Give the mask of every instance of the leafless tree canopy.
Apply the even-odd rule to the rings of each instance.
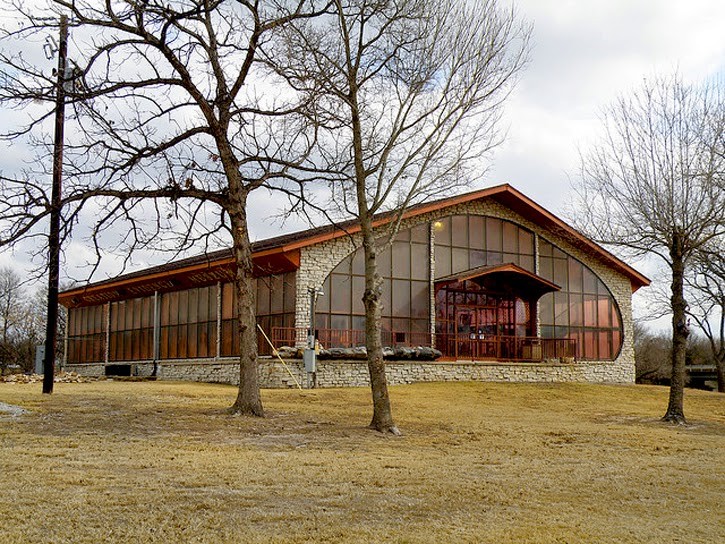
[[[715,244],[725,236],[725,138],[724,92],[719,81],[699,86],[686,84],[676,75],[646,81],[640,89],[620,99],[605,111],[603,120],[605,131],[603,138],[583,156],[574,221],[585,232],[597,241],[614,245],[639,255],[650,253],[660,256],[671,271],[670,306],[673,316],[672,378],[670,401],[665,420],[684,423],[683,398],[685,353],[688,334],[684,282],[697,252],[711,244]]]
[[[343,215],[360,219],[366,265],[365,302],[366,314],[366,342],[374,408],[371,426],[381,431],[398,432],[392,418],[385,379],[380,332],[380,280],[376,264],[376,238],[394,236],[405,208],[415,202],[454,191],[456,187],[470,183],[472,172],[483,175],[482,157],[502,140],[498,124],[502,105],[526,61],[530,28],[517,20],[515,12],[501,9],[495,0],[436,2],[424,0],[333,0],[330,12],[316,19],[295,21],[280,32],[280,49],[286,51],[286,62],[268,58],[270,67],[303,94],[315,96],[314,109],[310,114],[321,144],[312,158],[320,171],[330,173],[331,207]],[[385,210],[394,210],[396,214],[384,233],[373,229],[372,215]]]
[[[127,255],[146,246],[167,247],[172,241],[176,250],[204,247],[219,233],[232,242],[237,268],[237,311],[242,350],[240,392],[234,408],[241,412],[262,415],[256,372],[256,341],[251,251],[246,211],[248,194],[261,187],[278,187],[295,202],[302,201],[301,182],[313,179],[305,165],[316,135],[306,130],[310,95],[294,90],[259,60],[275,58],[272,36],[291,22],[313,18],[323,12],[327,3],[321,0],[199,0],[119,2],[48,0],[46,9],[19,3],[13,9],[22,26],[5,32],[0,60],[0,100],[29,110],[31,116],[28,125],[5,136],[11,140],[37,134],[52,113],[53,79],[11,46],[44,39],[60,12],[70,16],[72,40],[68,51],[74,67],[67,76],[66,84],[74,109],[67,130],[63,207],[65,235],[85,212],[92,217],[91,236],[99,259],[107,248],[102,236],[109,230],[123,228],[119,246]],[[23,176],[3,178],[3,199],[0,203],[0,246],[35,234],[50,208],[41,169],[31,169]],[[44,110],[36,101],[49,105]]]
[[[701,246],[725,232],[724,148],[723,91],[719,85],[689,86],[674,76],[646,81],[639,91],[622,97],[605,111],[603,117],[605,133],[600,142],[583,155],[576,219],[577,225],[598,241],[619,246],[637,254],[654,253],[671,263],[670,248],[676,243],[680,243],[683,254],[688,257]]]
[[[39,139],[52,111],[54,77],[10,46],[35,41],[53,33],[54,14],[65,13],[71,17],[70,57],[73,65],[66,87],[73,107],[66,130],[64,204],[66,229],[77,221],[86,206],[91,206],[97,222],[91,234],[100,255],[102,234],[120,222],[128,233],[120,242],[122,250],[147,246],[187,248],[209,240],[217,233],[229,230],[228,208],[236,205],[230,194],[237,190],[244,196],[261,186],[277,183],[288,190],[295,183],[294,166],[302,166],[313,142],[302,127],[302,107],[309,98],[294,92],[256,62],[261,50],[269,41],[268,36],[291,19],[312,17],[321,3],[313,0],[252,2],[206,1],[106,3],[54,0],[43,10],[18,4],[16,9],[22,28],[6,32],[2,56],[0,99],[33,112],[27,125],[5,135],[11,139],[26,135]],[[3,221],[0,244],[32,234],[48,209],[43,178],[45,162],[40,162],[25,175],[3,180]]]
[[[331,203],[345,215],[361,216],[361,207],[370,215],[386,209],[402,210],[413,202],[448,193],[482,175],[486,164],[480,159],[503,139],[499,121],[501,108],[527,58],[530,27],[519,21],[514,12],[501,9],[496,1],[435,3],[424,0],[393,0],[378,2],[356,0],[334,2],[334,11],[324,17],[289,25],[283,34],[289,60],[285,67],[277,63],[276,69],[299,90],[317,95],[315,115],[323,145],[316,159],[323,170],[340,173],[333,179]]]

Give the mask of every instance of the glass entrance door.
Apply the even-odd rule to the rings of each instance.
[[[503,294],[498,294],[485,291],[475,283],[468,282],[441,287],[436,296],[436,344],[445,356],[468,359],[496,359],[516,357],[516,338],[529,334],[530,322],[528,306],[522,299]]]

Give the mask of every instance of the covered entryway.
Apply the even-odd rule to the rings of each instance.
[[[560,290],[559,286],[512,263],[499,265],[479,267],[438,279],[435,283],[436,301],[436,346],[445,356],[457,359],[540,360],[544,358],[572,356],[575,352],[568,339],[542,339],[537,336],[536,305],[540,297],[546,293]]]

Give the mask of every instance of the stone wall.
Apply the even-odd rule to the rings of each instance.
[[[581,382],[604,383],[632,383],[629,374],[624,366],[615,362],[528,363],[472,362],[438,362],[386,361],[386,372],[389,384],[396,385],[422,382],[473,381],[516,382]],[[239,384],[239,372],[238,359],[202,359],[158,362],[157,379],[235,384]],[[335,387],[355,387],[370,386],[366,361],[317,361],[317,386],[322,388]],[[302,360],[286,360],[287,369],[279,360],[264,357],[259,359],[259,379],[262,388],[296,388],[295,380],[304,387],[308,387],[308,378]],[[104,376],[104,364],[66,365],[63,370],[73,371],[86,376]],[[150,376],[154,367],[151,362],[132,363],[132,376]]]

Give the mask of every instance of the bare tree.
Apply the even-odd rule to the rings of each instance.
[[[241,349],[239,393],[233,407],[238,413],[264,415],[257,380],[255,313],[251,250],[247,220],[247,201],[251,192],[261,187],[277,187],[298,199],[299,176],[314,141],[301,125],[309,97],[291,89],[257,62],[264,48],[264,59],[274,58],[269,37],[294,20],[315,18],[327,3],[322,0],[211,0],[116,2],[49,0],[44,8],[16,3],[14,16],[21,19],[21,27],[4,32],[0,100],[25,107],[32,116],[27,125],[5,136],[16,139],[42,130],[53,109],[36,105],[38,100],[52,106],[53,78],[9,46],[45,38],[54,17],[65,12],[70,18],[73,69],[67,85],[73,112],[68,118],[63,205],[63,234],[89,214],[94,218],[90,233],[99,259],[107,250],[109,233],[124,229],[114,248],[129,254],[140,248],[173,246],[177,251],[231,239],[236,268],[237,311]],[[39,228],[51,209],[41,171],[2,179],[0,246],[33,236],[43,236]]]
[[[613,245],[636,255],[652,254],[662,258],[671,272],[670,304],[673,331],[672,370],[669,404],[663,420],[678,423],[686,423],[683,406],[685,374],[685,352],[689,333],[684,292],[685,277],[697,251],[725,232],[725,192],[723,188],[723,145],[722,91],[717,83],[700,86],[687,85],[676,75],[647,81],[629,96],[623,96],[604,112],[604,136],[583,156],[575,222],[585,232],[599,242]]]
[[[3,267],[0,271],[0,374],[4,371],[8,365],[15,362],[14,344],[12,341],[15,329],[22,320],[22,304],[24,296],[24,289],[19,275],[9,267]]]
[[[663,384],[669,383],[671,372],[671,362],[672,342],[671,335],[664,332],[654,332],[650,330],[641,321],[635,321],[633,325],[633,337],[635,353],[636,383]]]
[[[469,172],[483,173],[482,157],[502,140],[497,128],[502,106],[527,58],[530,28],[519,21],[514,11],[500,8],[495,0],[438,2],[423,0],[335,0],[330,14],[312,21],[295,21],[282,32],[289,61],[283,67],[277,59],[270,59],[275,70],[302,92],[316,95],[315,120],[321,143],[315,158],[320,169],[331,175],[331,206],[344,216],[359,219],[365,259],[365,286],[363,299],[366,315],[366,345],[373,401],[371,428],[384,432],[398,433],[391,411],[385,373],[380,326],[381,283],[376,258],[379,245],[393,239],[407,206],[446,193],[470,182]],[[391,221],[379,229],[374,222],[377,213],[393,210]]]
[[[719,241],[719,246],[714,243],[696,253],[692,274],[688,275],[686,280],[689,302],[687,313],[695,322],[704,335],[708,343],[717,372],[718,392],[725,392],[725,237],[722,237]]]

